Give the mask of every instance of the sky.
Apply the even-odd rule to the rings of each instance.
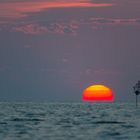
[[[133,91],[133,87],[138,80],[140,80],[140,66],[139,62],[140,58],[140,0],[0,0],[0,101],[41,101],[45,102],[56,101],[81,101],[82,93],[84,89],[93,84],[102,84],[108,86],[113,90],[115,97],[115,102],[131,102],[135,100],[135,95]]]

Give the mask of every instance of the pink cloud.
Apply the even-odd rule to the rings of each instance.
[[[39,12],[45,9],[56,8],[68,8],[73,7],[77,8],[77,7],[81,8],[88,7],[106,7],[113,6],[113,4],[109,3],[94,3],[90,0],[58,0],[42,0],[36,1],[38,0],[21,1],[15,0],[17,1],[0,2],[0,7],[1,11],[0,13],[0,17],[5,18],[9,18],[13,19],[17,18],[26,17],[28,14],[29,13]]]

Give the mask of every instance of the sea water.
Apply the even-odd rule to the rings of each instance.
[[[140,106],[136,108],[135,104],[123,103],[125,104],[113,103],[0,103],[0,140],[140,140]]]

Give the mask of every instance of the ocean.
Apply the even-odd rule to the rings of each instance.
[[[140,140],[140,105],[136,108],[134,103],[128,104],[130,103],[0,103],[0,140]]]

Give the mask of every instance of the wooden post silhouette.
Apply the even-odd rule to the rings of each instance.
[[[137,100],[139,93],[140,95],[140,82],[139,80],[133,88],[136,95],[136,108],[138,105],[138,98]]]
[[[139,95],[136,95],[136,108],[137,106],[137,96]]]

